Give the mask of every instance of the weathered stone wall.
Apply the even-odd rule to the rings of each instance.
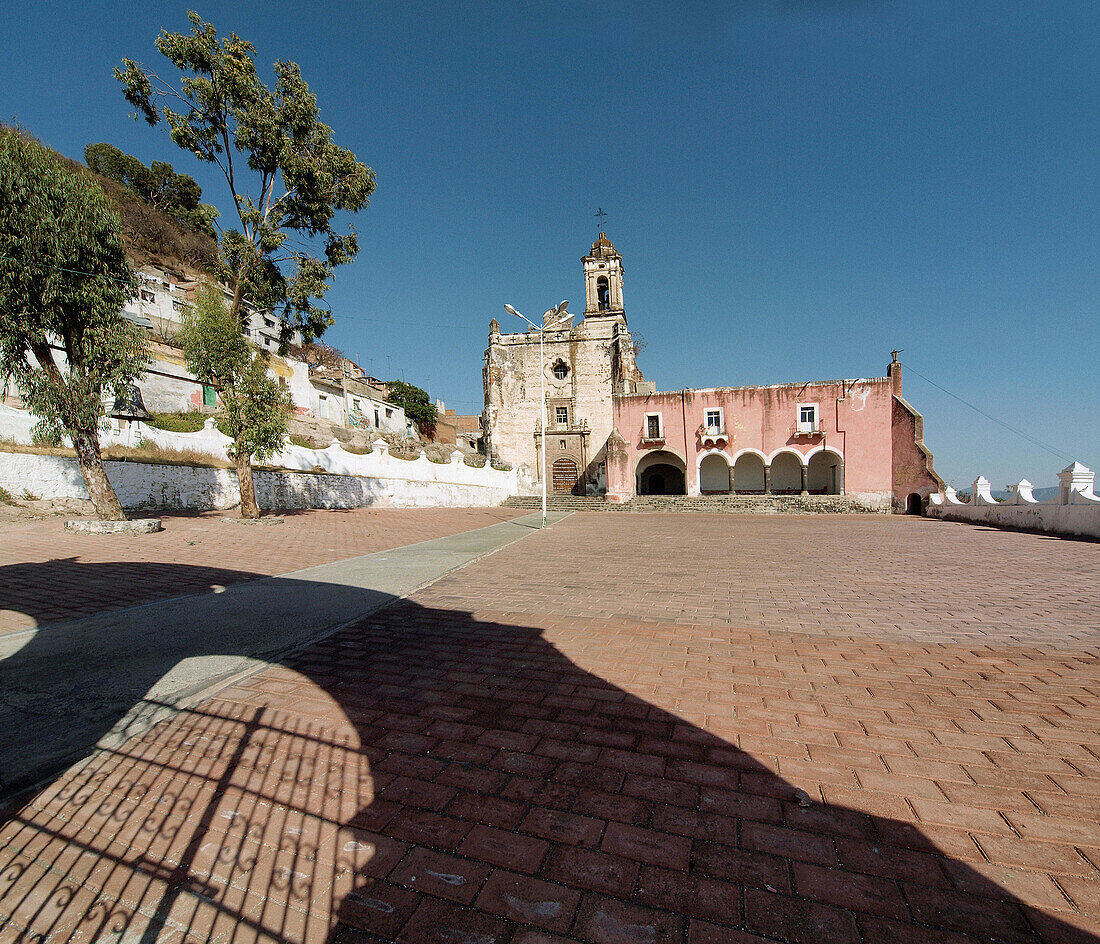
[[[576,459],[581,471],[594,481],[603,460],[603,448],[613,427],[613,393],[635,374],[632,339],[622,317],[584,319],[579,324],[547,333],[541,364],[538,332],[490,335],[484,369],[486,438],[493,455],[519,471],[521,488],[536,490],[539,480],[539,454],[535,434],[541,422],[547,422],[548,466],[563,455]],[[554,406],[566,406],[570,414],[567,427],[556,424]],[[569,370],[564,380],[554,376],[554,366],[560,362]],[[540,402],[540,372],[544,377],[548,410]],[[587,426],[587,436],[577,435],[582,426]],[[573,433],[555,439],[555,431]],[[566,439],[566,450],[560,450],[560,439]]]

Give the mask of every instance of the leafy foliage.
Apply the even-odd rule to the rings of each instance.
[[[290,393],[267,373],[267,355],[252,346],[241,333],[239,324],[231,314],[221,294],[208,285],[198,291],[194,307],[185,314],[179,338],[189,370],[203,382],[211,383],[218,390],[220,405],[214,419],[218,429],[233,440],[231,455],[238,457],[254,457],[263,462],[280,449],[285,438],[292,409]]]
[[[160,429],[175,432],[197,432],[203,429],[207,415],[197,411],[189,411],[185,412],[163,412],[153,413],[153,425]]]
[[[387,385],[387,397],[388,401],[402,407],[405,411],[407,417],[415,422],[422,435],[430,438],[434,436],[438,413],[427,392],[417,386],[401,381],[389,381]]]
[[[144,334],[121,314],[125,303],[137,293],[136,279],[125,258],[119,219],[101,189],[86,172],[72,170],[59,156],[17,130],[0,126],[0,375],[11,375],[20,386],[28,408],[41,418],[34,431],[39,439],[59,444],[64,432],[73,440],[92,499],[100,515],[121,518],[123,513],[103,471],[97,436],[104,392],[134,381],[150,363]]]
[[[86,164],[92,171],[126,186],[146,202],[169,215],[188,228],[216,239],[213,222],[219,214],[212,205],[201,203],[202,190],[198,183],[189,175],[176,173],[169,162],[153,162],[148,168],[136,157],[124,153],[106,142],[86,146],[84,153]]]
[[[253,44],[233,34],[219,40],[215,28],[190,11],[191,33],[161,33],[155,46],[183,76],[176,85],[129,59],[114,73],[123,85],[125,97],[152,126],[165,121],[171,140],[203,161],[218,165],[226,178],[240,222],[240,229],[222,229],[221,251],[226,270],[237,286],[230,312],[239,319],[242,296],[261,308],[280,309],[286,326],[285,337],[298,328],[309,342],[333,322],[330,313],[320,305],[335,267],[353,260],[359,249],[355,230],[338,231],[333,222],[338,211],[358,211],[366,206],[375,184],[374,172],[332,141],[332,129],[320,121],[316,99],[294,62],[278,61],[273,65],[277,80],[274,90],[267,88],[256,73]],[[291,232],[300,234],[312,242],[306,249],[288,241]]]

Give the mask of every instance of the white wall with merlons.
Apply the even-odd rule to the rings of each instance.
[[[437,464],[420,459],[404,463],[409,474],[397,477],[348,475],[256,469],[254,474],[257,498],[260,508],[275,509],[385,507],[494,507],[514,493],[514,486],[458,480],[465,477],[460,471],[449,479],[436,470],[457,472],[456,464],[424,469]],[[105,463],[106,472],[123,506],[131,510],[207,510],[232,508],[240,503],[236,472],[229,469],[110,460]],[[77,461],[70,457],[0,452],[0,485],[17,497],[27,492],[44,499],[89,499]],[[514,482],[514,473],[496,473]],[[484,470],[462,467],[476,474]]]
[[[1033,485],[1025,479],[1011,489],[1006,501],[998,501],[992,497],[989,481],[981,476],[974,482],[969,503],[959,500],[955,489],[948,487],[944,492],[931,495],[925,513],[931,517],[998,527],[1017,528],[1070,536],[1100,538],[1100,497],[1093,492],[1094,472],[1077,462],[1058,473],[1059,495],[1049,501],[1036,501],[1032,495]]]
[[[422,454],[412,461],[390,455],[383,440],[378,440],[369,454],[348,453],[336,442],[321,451],[288,444],[266,463],[280,471],[255,470],[257,498],[262,508],[436,507],[495,506],[518,491],[516,472],[465,465],[461,452],[453,452],[449,463],[433,463]],[[202,509],[229,508],[240,502],[236,474],[228,469],[129,461],[107,461],[107,474],[125,508]],[[73,458],[0,451],[0,485],[16,496],[29,492],[41,498],[89,498],[77,463]],[[190,450],[228,462],[227,449],[231,441],[208,423],[196,433],[175,433],[136,423],[129,429],[103,431],[101,444],[137,445],[142,439],[175,450]],[[0,405],[0,438],[29,445],[35,418],[25,412]]]

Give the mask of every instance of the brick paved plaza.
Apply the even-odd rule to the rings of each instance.
[[[238,511],[164,515],[164,532],[150,537],[113,536],[106,540],[99,536],[64,534],[58,518],[0,523],[0,633],[186,593],[193,593],[262,576],[281,574],[324,563],[452,534],[513,518],[523,512],[505,508],[472,509],[307,511],[283,513],[281,524],[240,524]]]
[[[1100,941],[1100,545],[913,518],[581,514],[508,546],[74,769],[4,817],[0,835],[0,941],[325,941],[424,944],[760,944],[764,942],[1044,942]],[[227,552],[217,565],[262,574],[277,566],[286,531],[254,527],[252,556]],[[93,553],[56,536],[34,553],[69,558]]]

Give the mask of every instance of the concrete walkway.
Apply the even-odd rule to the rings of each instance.
[[[185,705],[348,622],[375,611],[450,572],[526,536],[539,527],[539,515],[530,515],[471,531],[248,582],[7,634],[0,639],[0,801],[84,756],[95,747],[117,744]]]

